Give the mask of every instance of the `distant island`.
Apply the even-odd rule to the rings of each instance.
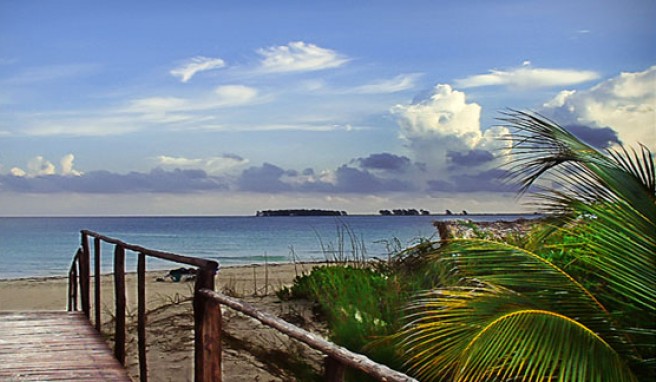
[[[392,210],[381,210],[380,209],[379,214],[383,216],[413,216],[426,215],[430,215],[429,211],[423,209],[419,210],[415,209],[394,209]]]
[[[324,210],[314,209],[285,209],[281,210],[273,210],[257,211],[256,216],[259,217],[266,217],[289,216],[348,216],[347,212],[343,211]]]

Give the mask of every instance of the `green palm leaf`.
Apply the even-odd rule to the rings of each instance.
[[[419,376],[431,380],[493,381],[524,380],[592,381],[597,380],[632,381],[636,372],[642,377],[654,378],[656,366],[656,175],[653,153],[643,145],[638,151],[623,148],[602,152],[586,144],[555,123],[538,115],[510,110],[501,118],[515,134],[511,137],[513,150],[509,166],[509,180],[521,184],[522,193],[530,192],[550,218],[546,229],[530,237],[525,248],[481,240],[453,240],[439,250],[434,259],[451,264],[454,274],[461,279],[458,287],[449,286],[420,295],[408,309],[408,324],[401,334],[403,348],[410,356],[408,363]],[[597,297],[570,275],[537,254],[545,249],[542,241],[549,236],[564,233],[576,238],[577,246],[571,249],[566,242],[553,247],[566,253],[604,286]]]
[[[464,361],[454,379],[456,381],[503,381],[521,376],[521,380],[530,381],[556,380],[561,381],[636,381],[635,377],[623,362],[621,356],[598,335],[593,331],[568,317],[550,311],[533,309],[515,311],[499,317],[484,328],[470,342],[463,352]],[[512,333],[512,340],[508,340],[508,333]]]
[[[576,321],[559,314],[539,309],[530,299],[506,289],[482,285],[478,287],[466,287],[425,293],[410,308],[412,321],[406,326],[403,346],[409,357],[408,365],[421,380],[505,381],[511,377],[526,380],[543,380],[545,375],[562,374],[561,381],[596,380],[631,381],[635,379],[621,359],[618,352],[593,331]],[[580,371],[586,369],[586,379],[571,378],[572,370]],[[570,354],[576,355],[574,363]]]

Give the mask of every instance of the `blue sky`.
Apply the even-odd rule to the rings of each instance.
[[[504,128],[496,126],[499,112],[507,108],[541,111],[601,147],[615,143],[656,145],[656,3],[652,1],[244,1],[142,2],[34,1],[0,1],[0,215],[247,215],[268,208],[324,208],[374,214],[380,209],[407,208],[485,212],[531,210],[516,198],[512,188],[498,182]]]

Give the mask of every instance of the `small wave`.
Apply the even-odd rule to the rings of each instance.
[[[237,256],[233,257],[225,256],[214,256],[209,258],[213,259],[228,262],[242,263],[246,264],[256,262],[286,262],[290,260],[290,256],[266,256],[258,255],[256,256]]]

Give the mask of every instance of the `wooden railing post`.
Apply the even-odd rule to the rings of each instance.
[[[101,242],[99,238],[94,238],[94,300],[95,322],[95,327],[98,332],[102,331],[101,330]]]
[[[144,253],[138,253],[137,276],[138,280],[137,291],[137,298],[138,320],[137,326],[138,338],[138,348],[139,370],[140,382],[146,382],[148,378],[147,368],[146,345],[146,302],[145,279],[145,270],[146,266],[145,255]]]
[[[90,318],[90,253],[87,235],[82,232],[81,239],[81,243],[82,251],[79,260],[79,264],[80,270],[79,274],[80,292],[82,310],[87,318]]]
[[[120,245],[116,245],[114,256],[115,311],[115,334],[114,332],[115,342],[114,353],[116,357],[122,365],[125,365],[125,324],[126,306],[125,283],[125,249]]]
[[[80,250],[79,248],[73,259],[69,273],[69,281],[68,290],[69,294],[68,303],[68,311],[77,311],[77,298],[78,284],[77,276],[78,278],[77,269],[77,264],[80,254]]]
[[[336,359],[330,356],[326,356],[324,363],[324,381],[329,382],[343,382],[344,379],[345,369],[344,365]]]
[[[222,357],[221,340],[220,336],[222,320],[220,306],[209,299],[205,298],[198,293],[201,289],[214,290],[214,279],[218,265],[219,264],[213,263],[207,266],[202,267],[197,270],[193,305],[195,321],[194,325],[195,331],[195,382],[221,382],[222,378],[222,372],[221,367]]]
[[[137,274],[137,309],[138,319],[137,328],[140,377],[142,382],[147,380],[146,334],[146,304],[145,297],[146,280],[145,269],[147,256],[197,267],[193,308],[195,313],[195,369],[194,373],[196,381],[221,381],[221,347],[220,343],[221,317],[220,304],[203,296],[199,291],[213,291],[218,263],[210,260],[178,255],[174,253],[154,250],[131,244],[87,230],[82,230],[82,244],[74,258],[69,273],[69,289],[68,310],[77,310],[78,286],[81,290],[80,299],[89,318],[90,304],[91,261],[88,239],[94,237],[94,309],[96,329],[100,331],[102,322],[100,314],[101,302],[101,246],[103,242],[114,245],[114,292],[115,302],[114,355],[121,364],[125,366],[126,350],[126,296],[125,263],[126,250],[138,253]]]

